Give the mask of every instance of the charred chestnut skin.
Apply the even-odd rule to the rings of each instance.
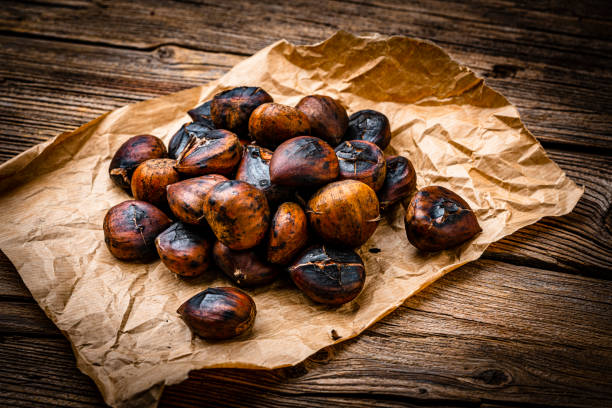
[[[134,171],[131,184],[132,193],[135,199],[148,202],[160,208],[165,209],[168,207],[166,192],[166,187],[171,184],[178,182],[181,178],[174,168],[175,160],[169,159],[152,159],[144,162]]]
[[[292,260],[306,244],[308,240],[308,224],[306,215],[303,210],[298,204],[291,202],[285,202],[279,206],[271,222],[267,251],[267,258],[270,263],[285,265],[289,264]]]
[[[341,142],[348,127],[348,116],[346,111],[342,105],[336,100],[328,96],[320,95],[310,95],[301,99],[295,107],[307,116],[311,129],[311,135],[318,137],[322,139],[332,146],[336,146]]]
[[[194,123],[201,123],[213,129],[215,128],[214,124],[212,120],[211,112],[211,108],[212,100],[209,100],[198,106],[192,109],[187,112],[192,119]]]
[[[411,162],[406,158],[402,156],[390,156],[386,158],[387,168],[385,180],[383,185],[378,194],[381,210],[385,210],[394,204],[406,198],[410,197],[416,188],[416,172]]]
[[[169,143],[168,152],[169,157],[176,160],[186,148],[192,138],[200,139],[210,131],[214,129],[214,125],[201,122],[193,122],[184,124],[172,137]]]
[[[254,110],[249,120],[249,133],[251,137],[258,145],[271,148],[274,148],[285,141],[298,136],[310,134],[310,124],[306,115],[293,107],[276,103],[265,103]]]
[[[256,315],[256,306],[254,300],[246,293],[239,289],[231,287],[216,287],[207,289],[195,295],[180,306],[177,312],[193,332],[204,339],[219,340],[232,338],[240,335],[250,330],[253,326]]]
[[[109,165],[109,174],[112,181],[127,192],[131,194],[131,180],[133,173],[138,166],[145,161],[150,159],[165,158],[168,154],[165,146],[162,140],[152,135],[138,135],[131,138],[124,142],[115,153]]]
[[[246,138],[248,135],[249,119],[253,111],[259,106],[265,103],[273,102],[273,99],[263,88],[242,86],[221,92],[215,95],[211,103],[211,114],[214,125],[219,129],[226,129],[236,134],[241,138]]]
[[[265,285],[274,281],[280,273],[280,269],[275,265],[269,264],[263,260],[255,249],[251,249],[242,251],[234,251],[219,241],[216,242],[213,247],[213,257],[216,265],[234,282],[241,287],[252,287]]]
[[[192,138],[178,159],[175,168],[180,174],[188,177],[192,177],[210,174],[230,175],[234,170],[240,160],[242,152],[242,147],[238,138],[235,134],[229,131],[220,129],[215,129],[208,132],[198,139]]]
[[[184,277],[194,277],[199,276],[204,273],[208,269],[210,261],[210,243],[193,229],[185,224],[177,222],[161,233],[155,240],[155,245],[158,253],[163,263],[171,272]]]
[[[356,248],[364,244],[374,232],[380,219],[378,200],[374,191],[364,183],[354,180],[343,180],[326,185],[314,194],[309,201],[307,210],[309,223],[325,243],[336,246]]]
[[[434,252],[455,247],[467,241],[482,231],[477,219],[469,204],[458,195],[450,190],[440,186],[429,186],[420,190],[414,195],[407,209],[405,217],[405,227],[408,241],[418,249],[425,252]]]
[[[335,306],[341,305],[351,301],[357,297],[363,288],[366,276],[364,264],[360,256],[350,249],[327,247],[320,244],[309,248],[302,253],[289,268],[290,277],[297,287],[315,302]]]
[[[368,185],[375,191],[380,190],[384,184],[386,173],[386,162],[382,150],[376,145],[370,142],[359,140],[354,140],[350,141],[346,141],[337,146],[335,151],[339,161],[339,179],[352,179],[360,181]]]
[[[245,182],[237,180],[231,180],[218,183],[211,188],[204,198],[203,212],[206,219],[217,239],[233,250],[243,250],[251,248],[259,244],[264,239],[269,227],[270,212],[267,200],[264,193],[255,187]]]
[[[318,138],[310,136],[301,136],[289,140],[283,143],[275,150],[270,163],[270,178],[272,183],[280,185],[295,187],[310,187],[327,183],[336,179],[339,173],[339,165],[337,156],[329,144]]]
[[[143,201],[129,200],[112,207],[106,214],[103,222],[104,240],[109,250],[114,257],[124,261],[136,261],[145,262],[155,259],[157,255],[154,241],[159,234],[170,226],[171,220],[160,210],[151,204]]]
[[[373,110],[362,110],[352,114],[349,118],[349,124],[343,140],[365,140],[373,143],[379,146],[383,150],[389,145],[391,138],[390,124],[388,118],[380,112]]]

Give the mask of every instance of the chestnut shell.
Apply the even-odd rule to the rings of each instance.
[[[251,137],[259,145],[271,148],[274,148],[285,141],[298,136],[310,134],[310,124],[306,115],[293,107],[276,103],[266,103],[254,110],[249,120],[249,133]]]
[[[273,101],[272,97],[265,91],[262,88],[241,86],[221,92],[215,95],[211,103],[211,114],[214,125],[219,129],[226,129],[234,133],[241,138],[246,138],[248,134],[249,119],[252,113],[259,105]]]
[[[347,129],[349,120],[347,113],[343,106],[336,100],[328,96],[320,95],[310,95],[301,99],[296,106],[297,109],[305,114],[310,124],[311,130],[311,135],[318,137],[322,139],[332,146],[338,145],[341,141]]]
[[[316,302],[335,306],[349,302],[357,297],[363,288],[366,276],[364,264],[360,256],[351,250],[318,245],[309,248],[302,253],[289,268],[289,274],[295,285],[299,288],[311,299]]]
[[[206,135],[210,130],[214,129],[214,125],[201,122],[193,122],[184,124],[172,137],[169,143],[168,154],[170,158],[177,159],[186,148],[192,138],[200,139]]]
[[[265,285],[270,283],[276,279],[280,272],[280,268],[275,265],[269,264],[262,259],[256,250],[252,249],[241,251],[233,251],[218,240],[213,247],[213,257],[216,265],[231,279],[239,286],[244,287],[251,287]]]
[[[289,264],[293,259],[306,244],[308,240],[308,224],[306,216],[303,210],[298,204],[291,202],[285,202],[279,206],[271,222],[267,251],[267,258],[269,262],[277,264]]]
[[[194,225],[206,226],[207,223],[203,215],[203,209],[204,197],[213,186],[220,182],[229,180],[222,175],[212,174],[184,180],[167,186],[167,200],[171,211],[177,220]]]
[[[155,136],[151,135],[138,135],[130,138],[119,147],[112,159],[109,166],[109,175],[112,181],[127,192],[131,194],[131,180],[133,173],[138,166],[145,161],[151,159],[164,158],[168,155],[163,141]]]
[[[352,114],[349,118],[349,124],[343,140],[365,140],[373,143],[379,146],[383,150],[389,145],[391,138],[390,124],[388,118],[380,112],[373,110],[362,110]]]
[[[215,129],[208,132],[198,139],[192,138],[178,159],[175,168],[180,174],[190,177],[212,174],[230,175],[234,170],[240,160],[242,152],[242,147],[238,138],[235,134],[229,131],[221,129]]]
[[[416,188],[416,172],[411,162],[406,158],[402,156],[390,156],[386,158],[387,168],[385,180],[383,185],[378,194],[381,210],[385,210],[390,206],[410,196]]]
[[[428,186],[418,191],[411,200],[405,216],[405,225],[407,237],[410,243],[421,251],[430,252],[438,251],[455,247],[469,240],[482,230],[474,213],[466,201],[455,193],[441,186]]]
[[[211,112],[211,108],[212,100],[208,100],[195,108],[188,111],[188,115],[192,118],[193,122],[201,123],[211,128],[211,129],[215,128],[214,124],[212,120]]]
[[[149,202],[162,209],[167,209],[168,205],[166,193],[166,187],[171,184],[178,182],[181,178],[174,168],[175,160],[171,159],[151,159],[142,163],[133,173],[131,185],[132,193],[135,199]]]
[[[353,179],[363,182],[376,191],[380,190],[384,184],[386,173],[386,162],[382,150],[376,145],[370,142],[361,140],[353,140],[351,141],[346,141],[337,146],[335,151],[339,161],[339,168],[340,170],[339,179]]]
[[[177,311],[193,332],[202,338],[216,340],[233,338],[251,330],[256,316],[256,308],[254,300],[246,293],[236,288],[228,287],[216,287],[207,289],[195,295],[181,305]]]
[[[184,277],[195,277],[201,275],[208,269],[210,261],[210,243],[193,228],[179,222],[177,222],[161,233],[155,240],[156,249],[163,263],[171,272]]]

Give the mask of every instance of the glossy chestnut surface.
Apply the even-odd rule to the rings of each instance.
[[[308,224],[306,215],[303,210],[298,204],[291,202],[285,202],[279,206],[271,221],[268,241],[267,254],[268,261],[275,264],[289,264],[292,260],[306,244],[308,240]]]
[[[165,146],[162,140],[152,135],[139,135],[130,138],[123,143],[115,153],[109,165],[109,174],[112,181],[117,185],[129,193],[131,193],[131,180],[133,173],[138,166],[145,161],[151,159],[165,158],[168,154]]]
[[[165,266],[171,271],[178,275],[185,277],[195,277],[201,275],[208,269],[210,262],[210,252],[211,246],[209,242],[191,226],[191,227],[178,221],[161,233],[155,240],[155,246],[160,257]]]
[[[172,159],[152,159],[144,162],[135,170],[132,178],[131,185],[132,193],[135,199],[149,202],[161,209],[167,209],[168,204],[166,193],[166,187],[171,184],[178,182],[181,178],[174,168],[176,162]]]
[[[213,247],[213,257],[216,265],[233,281],[239,286],[244,287],[251,287],[265,285],[270,283],[276,279],[280,272],[279,267],[268,263],[260,256],[255,249],[236,251],[232,250],[218,240]]]
[[[275,148],[285,141],[298,136],[310,134],[310,124],[305,114],[293,107],[276,103],[266,103],[254,110],[249,120],[249,133],[251,137],[258,145],[270,148]]]
[[[221,175],[213,174],[188,179],[172,184],[167,187],[167,199],[170,209],[175,217],[180,221],[190,224],[203,226],[207,224],[203,214],[203,209],[204,197],[213,186],[220,182],[229,180]]]
[[[226,129],[234,133],[241,138],[246,138],[248,135],[249,119],[253,111],[260,105],[266,103],[273,102],[272,98],[263,88],[242,86],[221,92],[215,95],[211,103],[211,114],[214,125],[219,129]]]
[[[202,104],[188,111],[188,115],[192,118],[193,122],[201,123],[211,128],[211,129],[215,128],[214,124],[212,120],[211,109],[212,100],[208,100]]]
[[[242,147],[238,138],[235,134],[229,131],[220,129],[214,129],[204,134],[201,138],[197,139],[192,138],[178,159],[175,168],[180,174],[191,177],[209,174],[231,175],[240,160],[242,152]]]
[[[364,264],[360,256],[351,250],[347,249],[329,247],[322,245],[316,245],[305,250],[289,268],[289,274],[296,286],[303,291],[305,295],[314,301],[320,303],[337,306],[351,301],[357,297],[363,288],[366,276]]]
[[[348,126],[348,116],[346,111],[342,105],[336,100],[328,96],[320,95],[310,95],[301,99],[295,107],[307,116],[311,129],[311,135],[322,139],[332,146],[337,146],[342,140]]]
[[[168,154],[170,158],[177,159],[186,148],[192,138],[200,139],[206,135],[210,130],[214,129],[214,125],[201,122],[193,122],[184,124],[172,137],[169,143]]]
[[[474,213],[466,201],[452,191],[440,186],[428,186],[418,191],[412,199],[405,215],[405,225],[407,237],[410,243],[420,250],[427,252],[433,252],[455,247],[469,240],[482,230]]]
[[[416,188],[416,172],[411,162],[406,158],[402,156],[390,156],[386,158],[387,168],[385,180],[383,186],[378,192],[380,206],[383,211],[392,205],[406,198],[410,197]]]
[[[343,142],[336,147],[335,151],[339,161],[339,168],[340,170],[339,179],[351,179],[360,181],[366,184],[376,191],[380,190],[384,184],[386,173],[386,161],[383,153],[381,149],[373,143],[361,140],[352,140]]]
[[[349,124],[343,140],[365,140],[373,143],[379,146],[383,150],[389,145],[391,138],[390,124],[388,118],[383,114],[377,111],[371,110],[363,110],[353,113],[349,118]]]

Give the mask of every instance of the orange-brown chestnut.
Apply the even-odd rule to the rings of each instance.
[[[289,140],[281,144],[274,152],[270,164],[270,174],[271,182],[280,185],[295,187],[310,187],[327,183],[334,180],[338,177],[339,169],[338,159],[334,151],[329,144],[318,138],[309,136],[301,136]]]
[[[229,339],[240,335],[250,330],[253,326],[256,315],[256,308],[254,300],[246,293],[236,288],[228,287],[211,287],[195,295],[180,306],[177,312],[193,332],[202,338],[214,340]]]
[[[407,237],[410,243],[420,250],[427,252],[433,252],[455,247],[469,240],[482,230],[474,213],[467,202],[455,193],[441,186],[428,186],[418,191],[412,198],[405,215],[405,226]]]
[[[158,234],[170,226],[171,220],[160,210],[151,204],[143,201],[129,200],[112,207],[105,215],[103,226],[105,243],[112,255],[121,260],[128,261],[139,261],[144,262],[149,261],[157,257],[154,241]]]
[[[210,125],[202,122],[185,123],[172,137],[169,142],[168,152],[169,158],[177,159],[186,148],[192,138],[200,139],[206,135],[210,130],[214,129],[214,125]]]
[[[301,99],[296,106],[297,109],[305,114],[310,124],[311,130],[311,134],[322,139],[332,146],[337,146],[341,141],[348,127],[348,116],[344,107],[336,100],[328,96],[320,95],[310,95]]]
[[[365,140],[373,143],[379,146],[383,150],[389,145],[391,138],[390,124],[388,118],[383,114],[377,111],[371,110],[363,110],[353,113],[349,118],[349,124],[343,140]]]
[[[271,222],[270,232],[268,240],[267,255],[268,262],[284,265],[290,263],[291,261],[307,243],[308,237],[307,219],[305,214],[301,207],[297,204],[292,202],[285,202],[279,206]]]
[[[232,250],[218,240],[213,247],[213,257],[216,265],[231,279],[240,287],[251,287],[265,285],[270,283],[276,279],[279,274],[280,270],[278,266],[270,264],[264,261],[255,249],[236,251]]]
[[[218,240],[233,250],[244,250],[254,247],[263,240],[268,230],[270,217],[270,212],[267,200],[264,193],[255,187],[245,182],[236,180],[231,180],[218,183],[212,187],[205,197],[203,208],[204,216]]]
[[[402,156],[390,156],[386,158],[387,168],[386,176],[383,186],[378,192],[378,194],[381,210],[385,210],[395,203],[408,197],[413,193],[416,188],[416,172],[411,162],[406,158]]]
[[[260,106],[254,110],[249,121],[249,132],[251,137],[259,145],[271,148],[273,149],[283,142],[297,136],[310,134],[310,125],[308,119],[305,114],[294,108],[289,106],[276,103],[268,103]]]
[[[214,129],[202,135],[202,138],[192,138],[177,160],[175,168],[180,174],[191,177],[209,174],[215,174],[230,175],[233,171],[240,160],[242,151],[242,147],[238,138],[235,134],[229,131],[220,129]]]
[[[210,261],[210,243],[193,228],[182,223],[177,222],[161,233],[155,240],[156,249],[163,263],[171,272],[184,277],[195,277],[204,273],[208,268]]]
[[[325,243],[345,247],[358,247],[365,243],[374,232],[380,219],[378,200],[374,191],[364,183],[354,180],[344,180],[329,184],[320,189],[309,201],[307,211],[310,224]]]
[[[380,190],[384,184],[386,173],[386,162],[383,153],[379,147],[371,142],[360,140],[344,141],[336,147],[335,151],[339,161],[340,179],[352,179],[364,182],[375,191]]]
[[[167,157],[167,153],[166,148],[162,140],[152,135],[141,135],[132,137],[121,145],[114,155],[110,163],[109,170],[110,177],[115,184],[131,194],[131,181],[132,175],[136,168],[142,163],[147,160]]]
[[[229,180],[221,175],[213,174],[187,179],[167,186],[167,198],[170,209],[176,218],[181,221],[189,224],[202,226],[207,225],[203,215],[203,209],[204,197],[213,186],[220,182]]]
[[[180,177],[174,168],[175,160],[169,159],[152,159],[144,162],[136,168],[132,177],[131,185],[132,193],[135,199],[149,202],[160,208],[167,209],[168,203],[167,204],[166,187],[169,185],[178,182]]]
[[[246,138],[248,134],[249,119],[253,111],[262,104],[274,101],[269,94],[261,88],[242,86],[221,92],[215,95],[211,103],[211,114],[214,125],[219,129],[226,129],[236,134],[241,138]]]

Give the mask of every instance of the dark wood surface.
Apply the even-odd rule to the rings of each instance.
[[[359,337],[324,350],[295,367],[272,371],[214,370],[194,372],[186,382],[164,390],[161,407],[237,406],[456,406],[469,407],[612,406],[612,159],[612,21],[608,2],[458,1],[389,2],[375,1],[252,2],[39,0],[14,2],[2,1],[0,17],[0,161],[5,161],[33,145],[89,121],[107,111],[127,104],[195,86],[217,78],[242,59],[282,37],[299,44],[321,41],[340,28],[357,33],[376,32],[420,37],[434,41],[516,104],[525,123],[569,176],[587,190],[573,213],[563,217],[545,219],[491,246],[480,261],[469,264],[436,282]],[[31,298],[11,263],[0,253],[0,407],[104,406],[93,382],[78,371],[69,344]]]

